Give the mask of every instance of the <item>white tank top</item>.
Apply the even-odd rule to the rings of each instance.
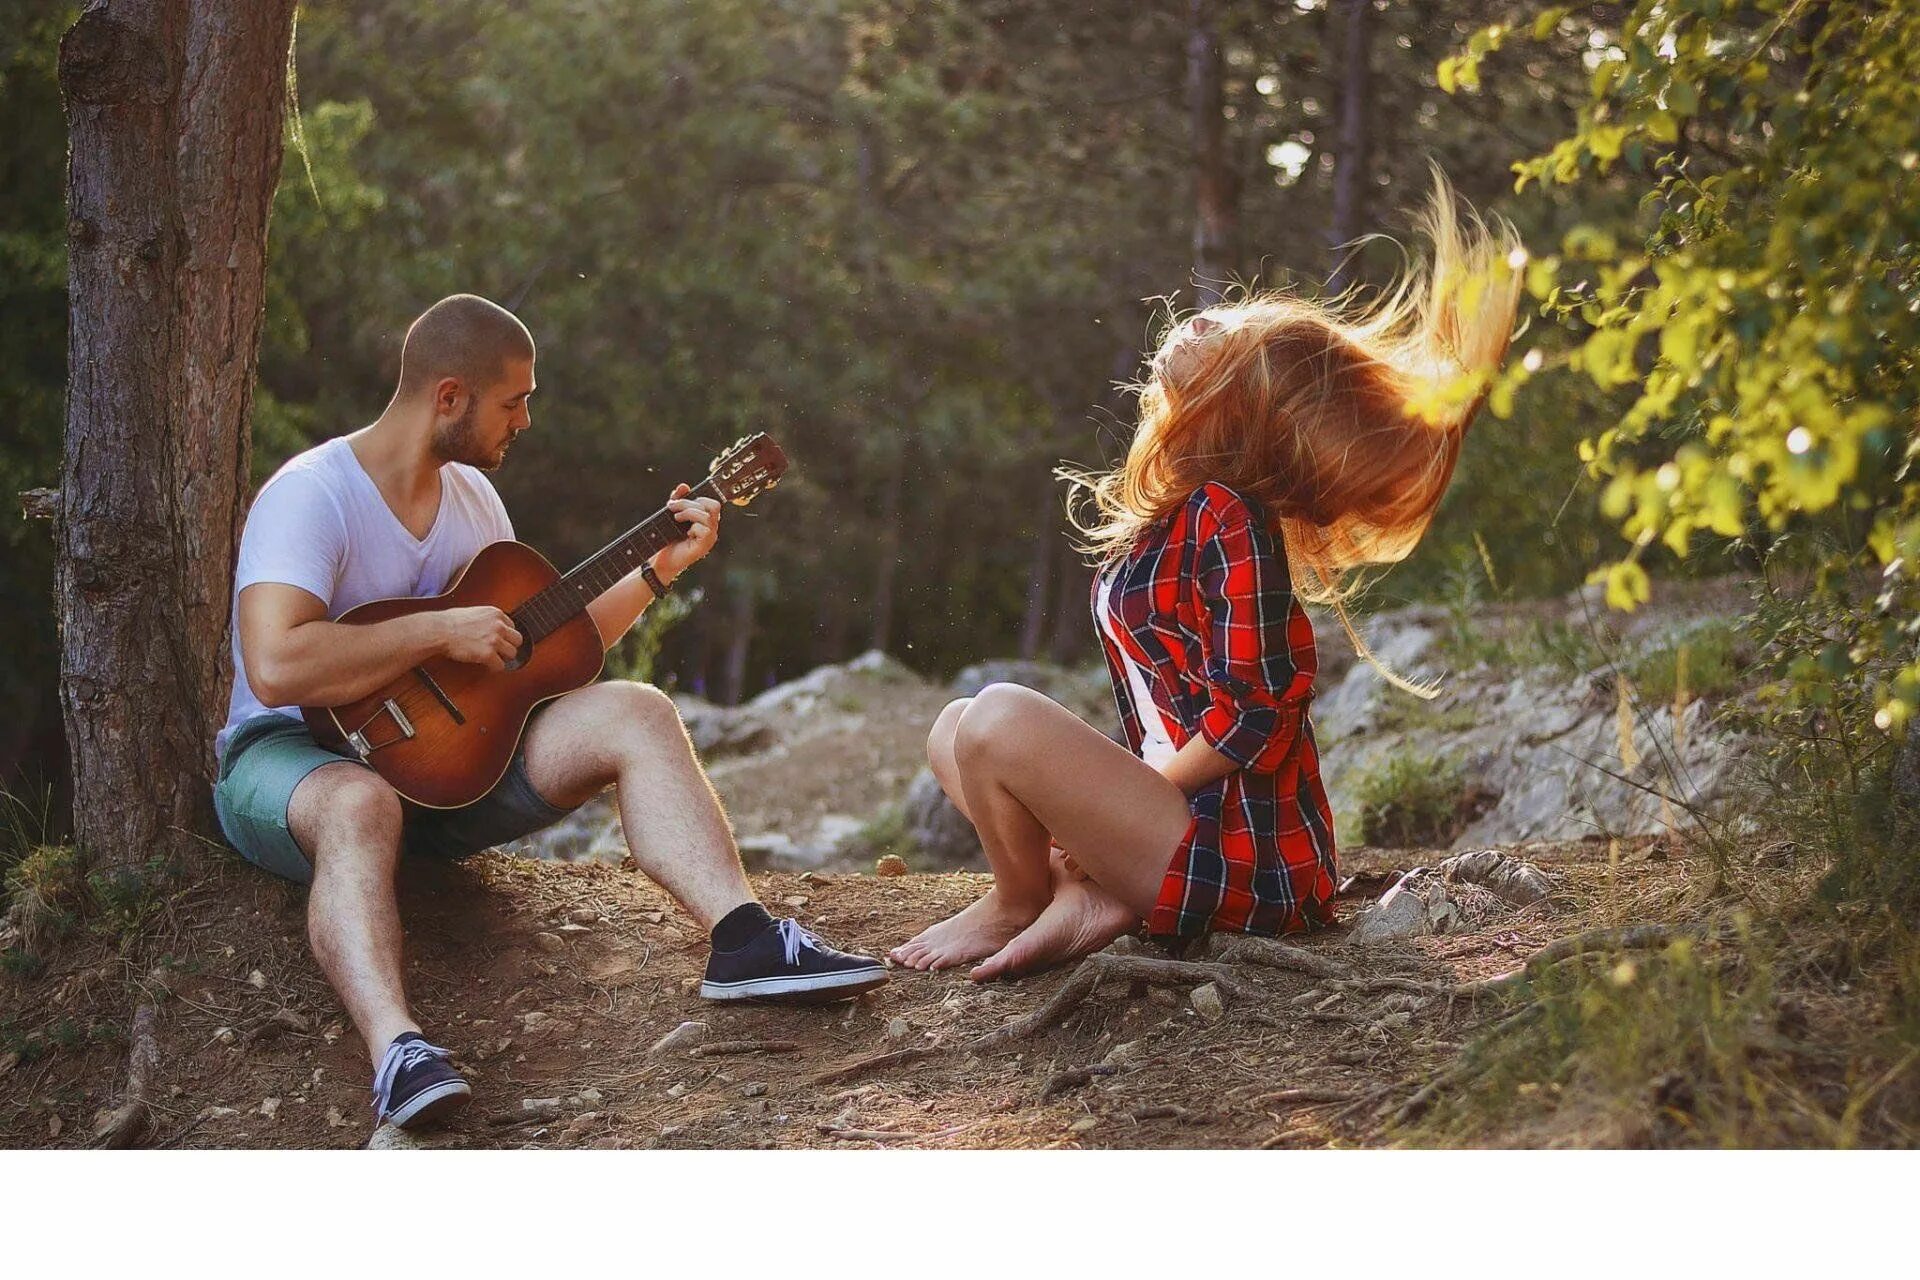
[[[1118,562],[1103,575],[1096,596],[1096,616],[1098,625],[1120,655],[1142,732],[1141,758],[1158,770],[1177,752],[1169,728],[1151,692],[1153,672],[1133,656],[1129,647],[1132,641],[1124,626],[1114,613],[1111,602],[1122,562]]]

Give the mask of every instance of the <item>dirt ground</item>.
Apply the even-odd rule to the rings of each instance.
[[[1383,1116],[1447,1062],[1488,1010],[1391,989],[1352,991],[1293,970],[1234,964],[1222,1006],[1196,1009],[1193,981],[1111,981],[1051,1027],[998,1048],[969,1053],[968,1040],[1031,1014],[1066,984],[1070,969],[988,986],[962,974],[896,971],[889,985],[854,1001],[803,1009],[706,1003],[691,992],[706,954],[700,931],[643,877],[603,865],[545,863],[488,854],[455,866],[410,865],[403,888],[416,1012],[435,1040],[452,1048],[475,1087],[475,1104],[426,1146],[538,1148],[788,1148],[850,1145],[937,1148],[1363,1147],[1396,1141]],[[69,941],[38,977],[0,977],[0,1146],[82,1147],[126,1085],[129,992],[156,996],[158,1056],[149,1147],[364,1147],[371,1137],[367,1059],[305,949],[302,893],[234,865],[178,897],[170,909],[181,923],[125,958],[100,943]],[[1451,982],[1508,973],[1549,940],[1614,920],[1623,880],[1633,880],[1635,902],[1689,898],[1701,867],[1639,847],[1611,872],[1604,842],[1528,849],[1558,886],[1550,902],[1506,911],[1482,930],[1359,949],[1344,946],[1344,927],[1288,941],[1365,976]],[[763,898],[845,945],[878,953],[983,891],[982,875],[766,875],[755,878]],[[1347,855],[1343,918],[1377,895],[1392,869],[1432,859],[1363,849]],[[649,1054],[654,1043],[687,1020],[709,1024],[702,1044]],[[902,1049],[928,1050],[862,1069],[857,1064]],[[1156,945],[1122,941],[1136,957],[1166,957]]]

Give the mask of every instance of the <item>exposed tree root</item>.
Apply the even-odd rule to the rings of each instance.
[[[1058,1094],[1085,1086],[1096,1078],[1115,1074],[1119,1068],[1109,1064],[1092,1064],[1059,1073],[1050,1078],[1043,1087],[1040,1096],[1043,1101]]]
[[[1512,992],[1540,976],[1545,970],[1562,961],[1601,951],[1646,950],[1663,946],[1678,937],[1690,935],[1698,931],[1655,924],[1595,929],[1555,940],[1534,953],[1521,968],[1495,978],[1457,985],[1450,994],[1467,997]]]
[[[138,1006],[131,1025],[128,1075],[124,1096],[118,1107],[100,1117],[95,1129],[95,1145],[102,1148],[121,1149],[135,1146],[145,1135],[152,1121],[148,1093],[159,1059],[155,1028],[158,1014],[156,1003],[144,999]]]
[[[782,1054],[797,1052],[800,1047],[797,1042],[788,1040],[736,1040],[732,1041],[720,1041],[699,1045],[688,1052],[690,1057],[701,1058],[761,1053]]]
[[[1238,997],[1251,996],[1256,990],[1238,978],[1224,964],[1154,959],[1138,956],[1097,953],[1086,958],[1051,999],[1029,1015],[971,1040],[964,1046],[972,1053],[992,1052],[1053,1027],[1088,999],[1104,980],[1111,978],[1163,985],[1213,983],[1223,992]]]
[[[937,1044],[909,1047],[870,1057],[811,1077],[808,1084],[817,1085],[833,1083],[853,1078],[871,1071],[914,1062],[940,1052],[946,1047],[942,1044]]]
[[[1281,943],[1271,939],[1246,935],[1212,934],[1206,940],[1203,954],[1210,960],[1228,964],[1244,964],[1292,971],[1319,978],[1351,978],[1355,972],[1352,966],[1305,949]]]

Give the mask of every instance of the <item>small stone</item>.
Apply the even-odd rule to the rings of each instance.
[[[49,1117],[48,1126],[48,1135],[50,1139],[58,1139],[64,1127],[64,1123],[61,1117],[56,1114]]]
[[[522,1098],[521,1103],[522,1112],[533,1114],[557,1113],[561,1109],[562,1099],[556,1096],[544,1098]]]
[[[259,990],[264,990],[267,985],[267,978],[261,970],[255,969],[249,975],[247,980],[249,985]]]
[[[533,940],[535,947],[544,952],[551,954],[561,952],[564,948],[564,942],[557,934],[543,931],[534,935]]]
[[[582,907],[571,910],[567,914],[567,920],[572,923],[584,925],[591,925],[598,922],[600,917],[598,912],[591,908]]]
[[[233,1044],[237,1037],[234,1028],[226,1025],[217,1029],[213,1034],[213,1039],[223,1044]]]
[[[1104,949],[1108,952],[1117,955],[1132,955],[1139,954],[1142,949],[1140,941],[1134,934],[1124,934],[1117,938]]]
[[[203,1110],[201,1114],[203,1118],[211,1120],[227,1119],[240,1115],[239,1111],[235,1108],[227,1106],[212,1106]]]
[[[743,1086],[740,1092],[743,1098],[756,1098],[761,1097],[767,1093],[768,1087],[764,1082],[752,1082]]]
[[[372,1134],[367,1145],[367,1150],[423,1150],[428,1148],[417,1136],[390,1124],[382,1124]]]
[[[664,911],[656,911],[641,912],[641,918],[648,923],[656,925],[663,923],[665,916]]]
[[[703,980],[697,976],[684,978],[680,984],[680,990],[683,995],[689,996],[697,994]]]
[[[558,926],[558,933],[571,936],[592,932],[590,927],[585,924],[570,922]]]
[[[1212,983],[1208,983],[1194,989],[1189,998],[1195,1011],[1207,1022],[1218,1022],[1225,1016],[1225,1008],[1218,987]]]
[[[709,1030],[708,1023],[700,1021],[683,1021],[679,1025],[655,1042],[648,1051],[649,1057],[689,1048],[705,1039]]]
[[[684,1096],[688,1091],[688,1086],[683,1082],[671,1086],[665,1091],[668,1097],[676,1100]]]
[[[1114,1045],[1101,1060],[1101,1064],[1114,1066],[1123,1065],[1137,1058],[1140,1053],[1139,1041],[1126,1041]]]
[[[1099,1123],[1098,1117],[1087,1116],[1074,1121],[1069,1127],[1069,1132],[1076,1133],[1086,1133],[1097,1127]]]
[[[906,862],[899,856],[895,854],[887,854],[879,858],[875,865],[875,873],[882,877],[891,877],[904,876],[909,872]]]
[[[669,1139],[677,1136],[684,1131],[685,1126],[677,1124],[663,1126],[660,1132],[661,1139]]]
[[[576,1103],[598,1110],[604,1100],[604,1096],[601,1091],[596,1088],[589,1087],[580,1091],[575,1097]]]
[[[803,908],[809,904],[810,898],[805,895],[787,895],[783,900],[785,905],[792,908]]]
[[[758,1099],[748,1104],[746,1110],[749,1117],[755,1119],[763,1119],[768,1115],[769,1105],[765,1099]]]
[[[17,1066],[20,1060],[20,1053],[11,1051],[0,1055],[0,1075],[8,1074]]]
[[[901,1040],[911,1034],[911,1026],[904,1017],[896,1016],[889,1021],[885,1033],[885,1038],[889,1040]]]
[[[564,1137],[575,1138],[581,1136],[599,1122],[600,1114],[596,1111],[588,1111],[575,1116],[567,1125],[563,1131]]]
[[[257,1109],[257,1114],[269,1120],[276,1118],[283,1101],[278,1097],[266,1097]]]
[[[525,1031],[532,1031],[548,1021],[550,1016],[543,1011],[531,1011],[519,1016]]]
[[[341,1112],[338,1107],[328,1107],[326,1114],[326,1120],[329,1128],[342,1128],[349,1127],[350,1123]]]
[[[1177,1005],[1177,996],[1169,989],[1155,986],[1148,991],[1148,1000],[1153,1004],[1165,1007],[1173,1007]]]
[[[799,880],[803,883],[814,885],[822,885],[827,883],[826,879],[817,873],[812,871],[806,871],[799,876]]]

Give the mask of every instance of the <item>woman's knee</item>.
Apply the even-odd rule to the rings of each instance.
[[[956,719],[953,748],[956,761],[962,764],[982,763],[1018,745],[1021,724],[1031,724],[1037,709],[1048,701],[1043,695],[1019,685],[999,683],[987,686],[972,698]]]
[[[954,746],[958,723],[971,702],[971,697],[952,700],[937,716],[929,733],[927,747],[929,762],[937,773],[951,765],[954,755]]]

